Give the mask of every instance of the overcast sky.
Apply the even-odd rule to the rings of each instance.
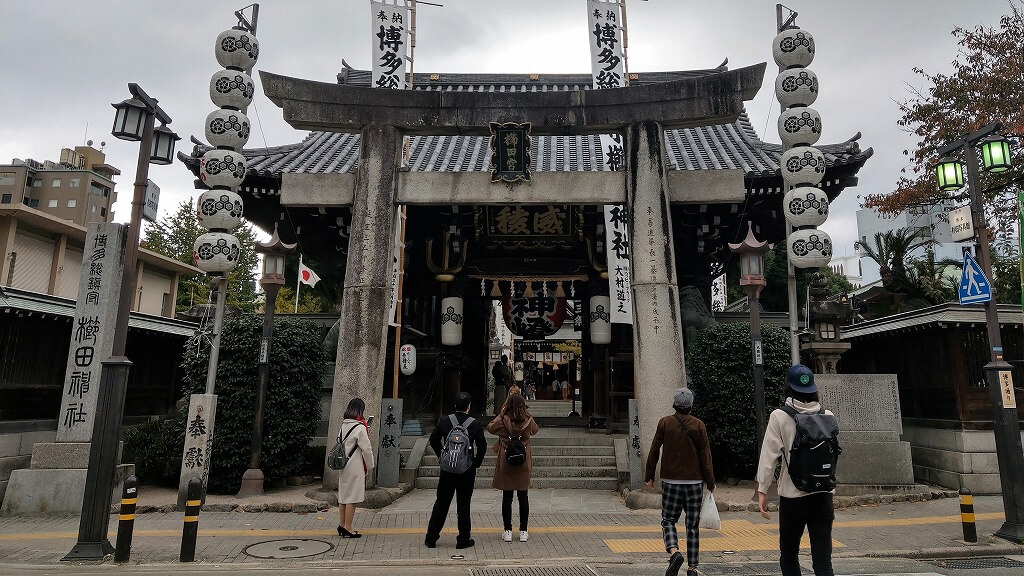
[[[109,104],[129,97],[127,83],[136,82],[174,119],[171,126],[182,138],[178,150],[190,150],[189,136],[202,136],[205,116],[215,109],[208,96],[209,77],[219,68],[212,51],[217,34],[235,24],[233,14],[244,2],[217,0],[134,1],[114,0],[47,0],[39,2],[0,0],[0,163],[16,158],[57,161],[61,148],[106,141],[107,162],[121,169],[115,220],[127,221],[138,146],[110,136],[114,112]],[[950,32],[954,26],[998,25],[999,16],[1008,10],[1006,0],[790,0],[786,5],[800,13],[796,23],[815,36],[817,54],[811,68],[819,76],[821,91],[815,106],[823,118],[823,143],[840,142],[862,131],[861,147],[874,147],[875,154],[860,173],[860,186],[843,191],[823,228],[832,235],[837,255],[852,254],[859,194],[891,191],[906,160],[901,152],[915,142],[895,125],[901,114],[895,101],[908,98],[908,84],[922,86],[912,67],[948,73],[958,48]],[[419,72],[590,73],[585,0],[433,0],[444,8],[418,4],[415,70]],[[779,111],[773,89],[776,72],[770,49],[776,26],[775,3],[764,0],[627,0],[629,70],[635,72],[712,68],[727,58],[732,69],[768,61],[764,86],[747,110],[762,139],[777,143],[776,121]],[[257,70],[333,83],[343,58],[355,68],[370,68],[369,0],[263,0],[260,5],[257,36],[261,44]],[[264,97],[256,73],[257,97],[249,115],[254,128],[247,147],[295,143],[305,136],[283,122],[281,111]],[[160,216],[174,210],[180,202],[196,194],[189,171],[177,162],[170,166],[151,166],[150,176],[162,189]]]

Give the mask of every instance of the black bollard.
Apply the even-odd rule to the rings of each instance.
[[[195,550],[197,541],[199,513],[201,504],[202,488],[202,481],[198,478],[194,478],[189,481],[187,494],[179,562],[193,562],[195,558]]]
[[[963,488],[959,490],[962,526],[964,542],[977,543],[977,535],[975,517],[973,503],[973,496],[970,490]]]
[[[115,562],[120,563],[129,561],[130,556],[137,500],[137,488],[138,482],[136,476],[130,475],[124,481],[114,557]]]

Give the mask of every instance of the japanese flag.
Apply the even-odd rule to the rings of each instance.
[[[299,267],[299,281],[313,287],[320,279],[318,275],[313,271],[300,262]]]

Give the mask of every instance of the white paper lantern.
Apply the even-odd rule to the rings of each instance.
[[[441,336],[442,344],[449,346],[456,346],[461,344],[462,340],[462,331],[464,318],[463,311],[463,300],[459,297],[448,297],[441,300]]]
[[[252,78],[244,72],[236,70],[219,70],[212,75],[210,82],[209,91],[212,102],[218,107],[239,110],[247,107],[252,101],[254,93],[254,84]]]
[[[251,70],[258,59],[259,51],[259,46],[255,36],[243,29],[234,28],[224,31],[218,35],[215,47],[215,53],[218,63],[228,69],[245,70]]]
[[[220,109],[212,112],[208,115],[205,125],[205,135],[210,144],[218,148],[227,148],[236,151],[240,151],[247,141],[250,133],[250,125],[247,116],[239,111],[228,109]]]
[[[403,375],[412,375],[415,371],[417,366],[416,349],[412,344],[405,344],[400,347],[400,370]]]
[[[828,234],[823,231],[815,229],[794,230],[789,236],[787,246],[789,259],[796,268],[818,268],[828,265],[832,256],[832,243]]]
[[[773,55],[776,63],[782,68],[801,67],[806,67],[813,61],[815,49],[813,36],[809,33],[798,28],[791,28],[778,33],[773,42]]]
[[[827,218],[829,210],[829,201],[827,195],[820,189],[810,186],[801,186],[790,190],[784,197],[783,206],[786,221],[791,227],[799,228],[810,226],[818,226],[824,223]]]
[[[233,191],[220,189],[204,191],[200,196],[197,202],[197,216],[200,226],[208,230],[232,230],[240,224],[243,214],[243,202],[241,196]]]
[[[817,111],[809,107],[793,107],[781,112],[778,121],[778,132],[785,149],[801,145],[813,145],[820,139],[822,127],[820,115]]]
[[[239,258],[240,246],[238,239],[230,234],[222,232],[208,232],[198,237],[194,244],[194,260],[197,267],[207,273],[228,272],[236,266]]]
[[[809,106],[814,103],[818,95],[819,88],[817,76],[814,72],[808,69],[797,68],[782,71],[777,77],[775,85],[776,96],[781,105],[785,108],[793,106]]]
[[[207,151],[200,160],[200,179],[211,188],[217,188],[232,189],[240,185],[246,173],[246,159],[242,154],[233,151],[216,149]]]
[[[802,146],[787,150],[781,155],[780,168],[784,181],[788,186],[813,185],[819,184],[822,180],[825,172],[826,162],[822,153],[816,148],[808,146]]]
[[[593,344],[609,344],[611,341],[611,331],[610,314],[611,304],[609,296],[593,296],[590,300],[590,339]]]

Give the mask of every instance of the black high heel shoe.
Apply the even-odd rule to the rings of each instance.
[[[351,532],[344,528],[338,525],[337,530],[339,535],[344,538],[359,538],[363,536],[357,531],[353,531]]]

